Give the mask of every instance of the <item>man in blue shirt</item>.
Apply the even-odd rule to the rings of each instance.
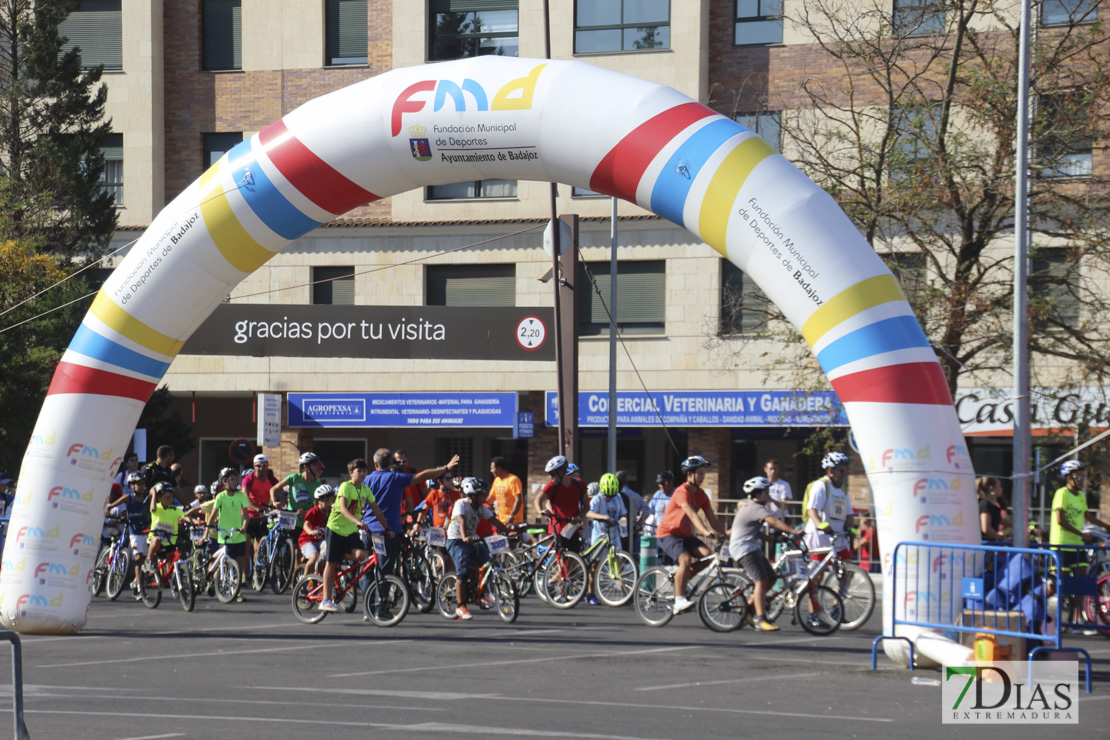
[[[385,517],[389,529],[394,532],[402,532],[402,507],[405,489],[431,479],[436,479],[459,464],[459,458],[456,454],[447,465],[437,468],[427,469],[415,474],[404,472],[394,465],[393,452],[381,447],[374,455],[374,470],[367,478],[364,484],[371,489],[378,505]],[[372,533],[382,533],[383,527],[368,506],[363,518],[369,529],[361,534],[368,551],[373,550]],[[400,543],[400,538],[386,538],[387,561],[383,565],[383,571],[392,575]]]

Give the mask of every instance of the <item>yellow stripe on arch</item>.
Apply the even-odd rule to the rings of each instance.
[[[812,348],[830,330],[844,321],[871,308],[882,304],[906,299],[894,276],[888,273],[869,278],[853,285],[834,296],[817,309],[805,323],[802,330],[803,336]]]
[[[175,357],[181,349],[184,343],[160,332],[131,315],[109,298],[102,288],[95,298],[90,309],[91,313],[107,326],[127,338],[148,349],[170,358]]]
[[[226,156],[201,175],[200,181],[201,213],[207,230],[216,246],[228,262],[240,272],[251,273],[275,255],[276,253],[267,249],[251,237],[236,216],[221,185],[220,172],[226,161]]]
[[[739,191],[754,168],[767,157],[775,153],[771,147],[759,137],[752,137],[741,142],[725,158],[712,177],[702,202],[699,218],[699,232],[702,239],[727,258],[726,241],[727,227]]]

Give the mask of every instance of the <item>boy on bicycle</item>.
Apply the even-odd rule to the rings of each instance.
[[[322,553],[326,548],[324,541],[327,529],[327,522],[333,505],[335,501],[335,490],[329,485],[323,484],[316,488],[313,495],[317,504],[305,514],[303,527],[298,539],[298,545],[302,555],[305,559],[304,572],[305,577],[313,573]]]
[[[239,478],[238,472],[231,468],[225,468],[221,471],[220,483],[224,488],[215,496],[206,523],[210,528],[214,523],[219,527],[218,542],[226,546],[227,555],[235,560],[239,566],[241,578],[245,578],[246,574],[250,572],[247,565],[246,548],[247,536],[242,532],[243,524],[243,511],[248,510],[258,514],[258,509],[238,486]],[[241,593],[235,601],[242,601]]]
[[[456,617],[463,620],[469,620],[473,618],[466,606],[465,578],[472,577],[472,572],[489,560],[489,551],[477,535],[479,520],[488,520],[500,533],[508,535],[510,530],[495,517],[490,509],[483,505],[488,493],[488,488],[483,480],[473,477],[466,477],[461,484],[463,497],[454,504],[447,532],[447,549],[454,562],[457,576],[456,585],[457,608]]]
[[[165,482],[156,484],[153,488],[150,503],[151,524],[148,539],[148,560],[151,570],[163,549],[168,554],[177,546],[179,521],[201,512],[199,505],[186,512],[175,506],[174,486]]]
[[[742,565],[754,583],[752,598],[749,603],[755,613],[754,619],[749,612],[748,621],[756,629],[762,631],[776,631],[781,629],[767,620],[765,615],[766,595],[776,577],[774,570],[762,551],[760,544],[761,539],[768,539],[761,531],[765,523],[794,537],[802,534],[775,517],[766,506],[770,499],[771,480],[757,475],[744,483],[743,490],[750,500],[741,503],[737,510],[730,533],[729,550],[731,557]]]
[[[714,552],[712,548],[694,536],[695,529],[710,540],[725,533],[714,512],[708,495],[701,487],[710,464],[704,457],[694,455],[681,462],[681,470],[687,481],[675,490],[667,506],[663,517],[657,528],[660,549],[676,561],[678,569],[675,574],[675,600],[672,610],[676,615],[691,608],[696,604],[687,597],[686,586],[690,579],[707,566],[709,562],[699,562]],[[708,523],[708,528],[702,521],[699,512],[703,513]]]
[[[592,497],[586,517],[592,521],[591,542],[597,543],[607,534],[610,540],[619,547],[621,543],[619,525],[623,519],[627,523],[628,511],[622,497],[618,495],[622,487],[618,477],[612,473],[604,473],[599,482],[599,495]],[[591,605],[601,605],[594,592],[594,575],[592,567],[588,572],[587,603]]]
[[[130,542],[134,564],[134,580],[132,584],[132,594],[136,601],[140,599],[139,586],[142,567],[148,552],[146,530],[150,528],[150,503],[146,474],[142,471],[134,471],[128,475],[127,480],[130,492],[108,503],[108,509],[124,504],[126,508]]]
[[[362,458],[353,460],[348,464],[349,480],[342,483],[337,492],[337,504],[330,509],[325,536],[327,552],[323,576],[323,597],[318,609],[324,612],[337,612],[338,608],[334,601],[335,581],[339,566],[345,559],[360,563],[367,556],[359,532],[368,530],[369,525],[362,520],[365,507],[369,507],[379,522],[383,523],[384,535],[390,538],[394,536],[370,488],[362,484],[368,473],[368,463]]]

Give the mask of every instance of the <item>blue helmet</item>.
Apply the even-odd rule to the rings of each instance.
[[[1061,465],[1060,472],[1061,477],[1066,479],[1069,476],[1075,473],[1085,471],[1085,465],[1081,462],[1077,460],[1068,460]]]

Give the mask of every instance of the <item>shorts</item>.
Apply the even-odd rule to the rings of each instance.
[[[310,558],[320,553],[321,547],[325,543],[322,541],[311,541],[300,545],[300,551],[305,558]]]
[[[161,541],[163,550],[173,546],[170,539],[170,534],[163,532],[150,532],[148,535],[148,543],[152,543],[156,539]]]
[[[348,553],[358,550],[363,550],[363,544],[358,531],[346,536],[337,533],[329,528],[326,532],[325,539],[327,550],[327,562],[337,564],[342,563]]]
[[[130,534],[129,537],[133,555],[137,557],[140,556],[146,557],[149,553],[148,544],[148,539],[146,534]]]
[[[466,543],[459,539],[448,539],[447,544],[447,550],[455,564],[455,572],[461,575],[467,574],[476,566],[481,566],[489,560],[489,554],[488,549],[484,542],[479,541],[477,545]]]
[[[700,549],[707,546],[702,541],[695,537],[683,537],[676,535],[668,535],[659,540],[659,549],[665,553],[677,562],[683,553],[687,553],[696,559],[702,557]]]
[[[1079,549],[1057,549],[1060,561],[1062,572],[1068,574],[1076,574],[1077,567],[1083,567],[1087,566],[1086,551]]]
[[[559,534],[555,534],[556,541],[560,547],[570,550],[577,553],[581,553],[583,549],[582,531],[580,527],[573,537],[568,539]]]
[[[242,531],[249,536],[255,538],[262,538],[267,536],[269,531],[268,522],[266,518],[258,517],[260,518],[248,518]]]
[[[755,581],[768,580],[773,582],[777,577],[770,563],[764,555],[758,551],[746,554],[740,558],[740,563],[752,580]]]
[[[224,543],[228,557],[235,558],[246,557],[246,542],[228,543]]]
[[[845,561],[851,560],[852,554],[851,550],[848,547],[837,552],[836,554],[839,559]],[[810,553],[810,559],[814,561],[819,561],[824,559],[827,555],[827,553],[814,554]]]

